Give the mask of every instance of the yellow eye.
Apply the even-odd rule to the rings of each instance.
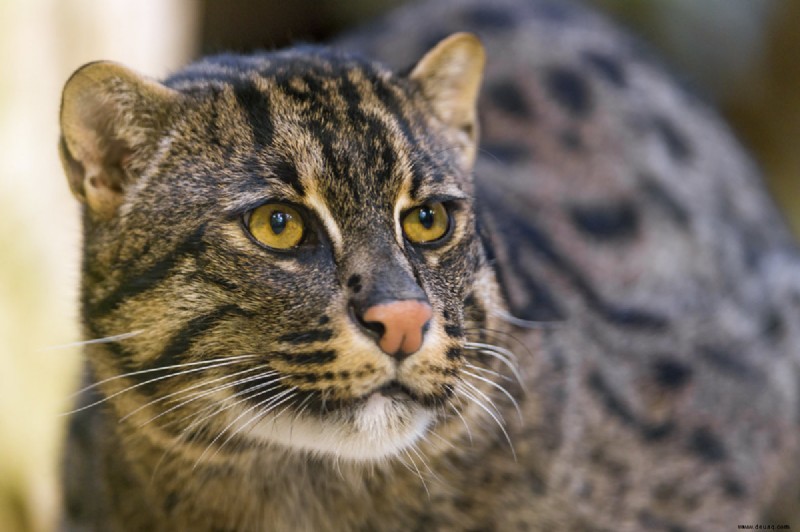
[[[304,224],[302,218],[296,209],[285,204],[277,203],[268,203],[253,210],[247,222],[248,229],[253,237],[261,243],[273,249],[284,250],[297,246],[301,241],[304,235]]]
[[[405,214],[402,221],[402,227],[406,237],[411,243],[429,243],[437,240],[443,237],[448,231],[450,222],[447,210],[441,202],[429,204],[418,207],[412,209]]]

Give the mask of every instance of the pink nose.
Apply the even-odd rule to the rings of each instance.
[[[383,329],[378,343],[382,351],[393,356],[407,356],[419,350],[422,344],[425,325],[431,320],[432,312],[430,305],[424,302],[415,300],[401,300],[375,305],[367,309],[363,316],[363,321],[367,323],[377,323],[382,325]]]

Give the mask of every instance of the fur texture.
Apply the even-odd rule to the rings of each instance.
[[[715,115],[602,18],[564,2],[429,2],[405,9],[329,48],[305,47],[248,56],[221,55],[200,60],[158,83],[111,63],[93,63],[78,71],[64,88],[61,155],[72,190],[85,205],[82,307],[86,339],[110,339],[86,346],[88,388],[73,419],[65,456],[65,530],[727,530],[765,518],[792,477],[787,469],[797,451],[800,278],[794,245],[760,186],[757,170]],[[387,299],[427,300],[434,311],[421,350],[401,360],[383,354],[352,311]],[[306,237],[291,251],[266,249],[247,233],[248,213],[275,200],[301,211]],[[450,215],[450,232],[439,242],[417,246],[404,238],[400,221],[409,208],[442,201]]]

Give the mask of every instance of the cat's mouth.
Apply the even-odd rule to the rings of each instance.
[[[398,381],[396,380],[392,380],[367,395],[367,397],[377,394],[390,399],[401,401],[414,400],[416,399],[414,393],[407,387]]]
[[[277,416],[264,420],[247,432],[249,437],[282,445],[288,448],[304,450],[316,454],[328,455],[360,462],[385,459],[398,454],[422,438],[434,421],[435,414],[418,399],[412,390],[397,380],[392,380],[355,399],[325,404],[323,413],[289,416]]]

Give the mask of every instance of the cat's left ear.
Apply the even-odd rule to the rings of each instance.
[[[104,61],[87,64],[73,74],[64,87],[60,114],[61,134],[59,149],[63,166],[73,194],[88,206],[90,211],[101,220],[111,218],[122,201],[125,190],[134,180],[138,171],[145,167],[157,148],[159,140],[176,114],[176,107],[180,100],[180,94],[156,81],[142,76],[119,64]]]
[[[424,97],[429,100],[437,117],[456,132],[458,144],[463,147],[463,163],[469,169],[474,161],[478,138],[477,109],[477,100],[480,88],[485,60],[485,51],[480,41],[475,35],[468,33],[455,33],[437,44],[418,62],[411,72],[409,78],[418,84]]]

